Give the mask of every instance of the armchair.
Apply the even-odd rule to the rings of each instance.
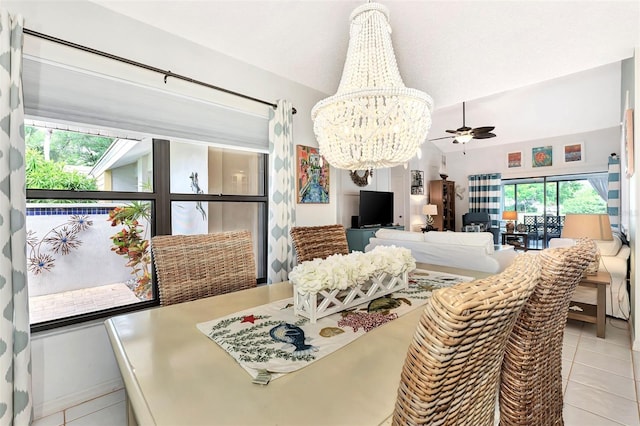
[[[494,244],[498,244],[500,231],[499,228],[492,227],[492,222],[489,213],[485,212],[468,212],[462,216],[463,227],[462,229],[463,233],[466,225],[480,225],[480,232],[490,232],[493,234]]]

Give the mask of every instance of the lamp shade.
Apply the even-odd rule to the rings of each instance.
[[[562,231],[562,238],[588,238],[598,240],[612,240],[613,238],[608,214],[566,214],[565,221]]]
[[[505,220],[517,220],[517,211],[503,211],[502,215],[502,219]]]
[[[426,204],[428,205],[424,205],[422,210],[424,215],[437,215],[437,205],[433,204]]]

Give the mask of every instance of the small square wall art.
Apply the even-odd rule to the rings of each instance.
[[[512,152],[508,153],[508,168],[517,168],[522,166],[522,152],[520,151],[518,152]]]
[[[318,148],[299,145],[297,147],[297,202],[303,204],[310,204],[317,203],[324,204],[329,203],[329,165],[319,153]]]
[[[582,143],[575,143],[571,144],[568,144],[563,147],[564,154],[563,158],[565,163],[580,163],[584,161],[584,147]]]
[[[552,146],[546,146],[540,147],[532,148],[532,167],[543,167],[552,166]]]

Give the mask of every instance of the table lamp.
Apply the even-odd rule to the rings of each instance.
[[[507,233],[513,233],[515,228],[515,226],[514,221],[517,220],[517,211],[503,211],[502,215],[502,219],[507,221],[506,225],[505,223],[505,228]]]
[[[426,204],[428,205],[424,205],[422,210],[424,215],[426,215],[426,230],[429,231],[434,230],[433,225],[434,221],[432,216],[437,215],[437,205],[433,204]]]
[[[587,238],[595,240],[613,240],[609,218],[608,214],[566,214],[563,228],[561,234],[562,238],[570,238],[574,239],[583,238]],[[595,260],[588,265],[585,275],[596,275],[599,269],[600,255],[597,251]]]

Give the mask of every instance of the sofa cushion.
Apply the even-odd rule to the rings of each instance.
[[[467,246],[479,246],[485,248],[486,253],[490,254],[494,252],[494,244],[493,235],[488,232],[428,232],[424,234],[424,241],[437,244],[449,244]]]
[[[622,243],[620,239],[617,235],[613,235],[613,240],[609,241],[599,240],[594,240],[602,256],[616,256],[620,249],[622,245]]]
[[[398,230],[381,228],[375,234],[376,238],[383,239],[390,239],[408,241],[417,241],[421,242],[424,241],[424,234],[421,232],[414,232]]]

